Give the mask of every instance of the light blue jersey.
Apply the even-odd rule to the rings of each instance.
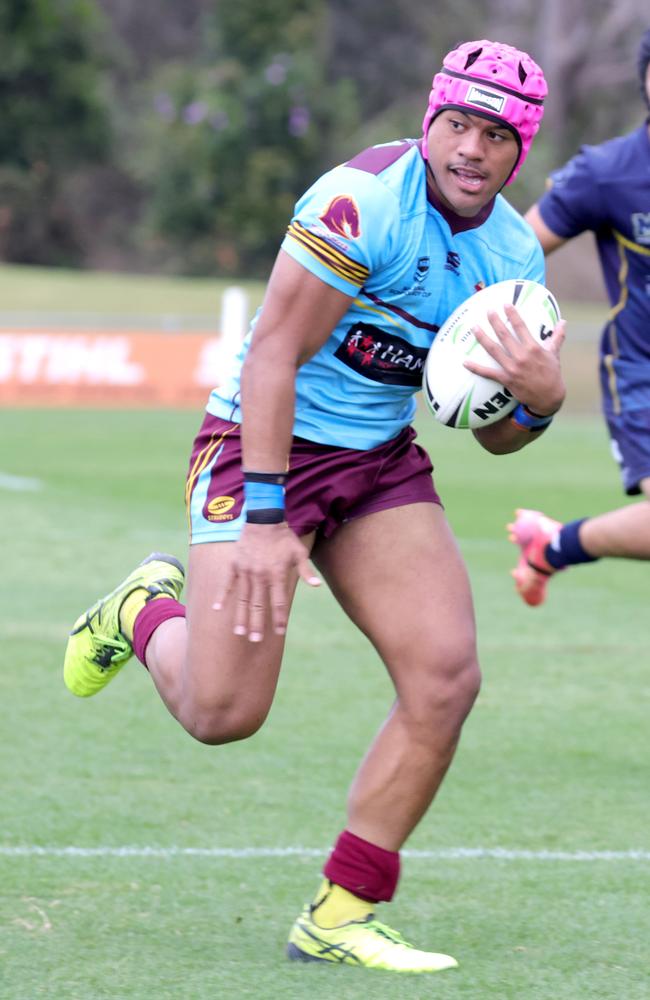
[[[430,201],[427,194],[426,167],[418,142],[404,140],[371,148],[322,176],[299,201],[281,249],[328,284],[353,297],[352,304],[325,344],[297,373],[294,435],[317,443],[366,450],[395,437],[413,418],[426,355],[440,326],[463,301],[480,288],[512,277],[544,281],[544,261],[539,243],[523,218],[499,195],[475,217],[466,220]],[[214,415],[240,422],[239,381],[241,366],[254,330],[254,322],[228,380],[211,394],[207,409]]]

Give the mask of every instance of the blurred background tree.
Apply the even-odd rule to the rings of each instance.
[[[93,0],[67,0],[58,4],[42,0],[2,0],[0,7],[0,233],[0,253],[3,258],[17,262],[49,264],[82,263],[84,253],[76,232],[72,182],[80,173],[106,161],[109,155],[111,123],[106,91],[106,67],[100,43],[102,19]]]
[[[355,91],[347,80],[327,80],[328,33],[326,11],[317,0],[284,0],[270,4],[265,0],[247,0],[243,3],[216,5],[215,11],[206,10],[201,19],[200,42],[193,63],[169,62],[152,74],[142,89],[139,112],[133,122],[143,142],[128,144],[133,153],[129,163],[147,192],[142,233],[160,262],[176,271],[205,272],[217,268],[220,273],[264,275],[282,237],[297,197],[337,152],[342,136],[353,131],[356,121]]]
[[[638,41],[649,20],[635,0],[542,0],[534,7],[515,0],[487,0],[479,9],[469,0],[439,0],[433,13],[429,0],[355,0],[138,0],[0,0],[0,100],[4,126],[0,140],[0,257],[6,261],[176,273],[266,276],[296,199],[322,171],[371,143],[418,133],[432,76],[446,50],[465,38],[495,37],[528,50],[544,67],[551,89],[544,123],[526,168],[506,194],[522,210],[540,193],[547,171],[573,153],[582,142],[596,142],[633,127],[643,119],[635,68]]]

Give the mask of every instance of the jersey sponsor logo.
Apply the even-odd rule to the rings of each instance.
[[[637,212],[632,214],[631,218],[634,237],[635,241],[643,245],[650,245],[650,213]]]
[[[348,195],[338,195],[332,198],[324,212],[318,217],[331,232],[337,235],[355,239],[359,238],[361,234],[360,217],[358,207],[353,197]]]
[[[350,327],[334,355],[353,370],[373,381],[391,385],[400,385],[420,388],[424,365],[428,349],[414,346],[402,338],[369,324],[358,322]]]
[[[234,507],[236,501],[232,496],[218,496],[210,500],[207,506],[207,516],[208,520],[215,521],[232,520],[234,515],[228,512]]]
[[[501,114],[505,104],[506,96],[486,88],[471,84],[467,90],[464,103],[473,105],[484,109],[496,114]]]

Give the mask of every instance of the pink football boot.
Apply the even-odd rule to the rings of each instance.
[[[515,581],[517,592],[528,605],[537,606],[545,602],[546,590],[550,577],[557,571],[546,561],[545,554],[546,547],[562,526],[561,522],[555,521],[539,511],[517,508],[515,521],[507,525],[509,540],[520,547],[521,553],[517,566],[511,573]]]

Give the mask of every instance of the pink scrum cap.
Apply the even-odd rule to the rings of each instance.
[[[423,122],[424,137],[423,154],[427,159],[426,137],[432,121],[441,110],[451,108],[493,119],[509,127],[514,133],[519,145],[519,157],[511,174],[506,183],[511,183],[525,160],[543,115],[543,101],[548,91],[542,70],[526,53],[505,44],[480,40],[461,44],[445,56],[442,68],[434,77],[427,110]]]

